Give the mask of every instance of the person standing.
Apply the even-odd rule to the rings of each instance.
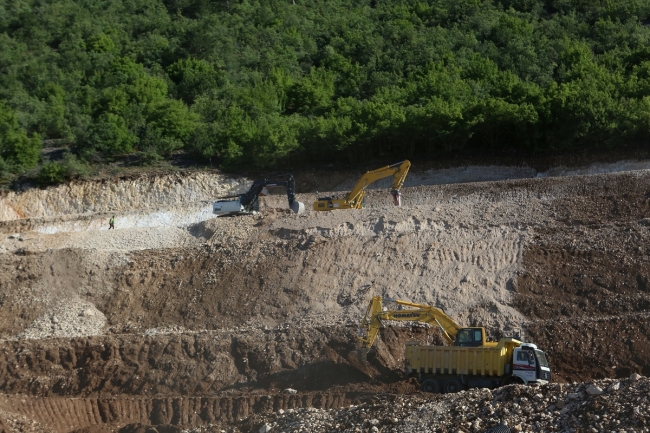
[[[109,221],[109,230],[115,228],[114,226],[114,222],[115,216],[112,216]]]

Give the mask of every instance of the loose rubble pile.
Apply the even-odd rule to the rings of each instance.
[[[25,339],[38,339],[56,337],[74,337],[100,335],[104,332],[104,328],[106,324],[106,318],[103,313],[96,308],[93,304],[77,298],[67,298],[59,303],[51,310],[42,315],[38,318],[26,329],[15,338],[16,340]]]
[[[553,383],[539,387],[512,385],[494,390],[478,389],[443,395],[392,396],[386,395],[378,396],[376,402],[335,410],[320,410],[312,408],[281,410],[259,420],[259,432],[380,432],[403,433],[447,432],[480,433],[500,425],[506,425],[514,432],[619,432],[650,432],[650,379],[634,373],[628,380],[603,380],[590,383],[557,384]]]
[[[9,433],[18,432],[41,433],[53,433],[52,429],[42,425],[39,423],[24,416],[6,412],[4,411],[0,411],[0,432],[5,432]]]

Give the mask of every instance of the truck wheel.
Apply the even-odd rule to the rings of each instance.
[[[423,381],[421,385],[421,390],[425,392],[434,393],[439,393],[440,391],[440,385],[438,381],[434,379],[428,379],[424,381]]]
[[[456,379],[450,379],[445,382],[443,389],[444,388],[444,393],[455,393],[465,389],[464,388],[464,387],[460,380]]]
[[[525,385],[525,383],[520,377],[512,376],[505,381],[505,385],[510,385],[514,384],[521,385]]]

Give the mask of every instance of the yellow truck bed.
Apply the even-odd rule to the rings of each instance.
[[[505,365],[511,362],[513,349],[522,343],[517,340],[510,338],[504,338],[492,347],[467,347],[422,345],[418,342],[410,341],[406,343],[406,373],[441,374],[495,376],[503,376],[505,372]]]

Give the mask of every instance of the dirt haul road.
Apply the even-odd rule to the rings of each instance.
[[[88,182],[0,197],[0,252],[0,427],[10,431],[151,431],[221,431],[257,431],[263,426],[280,431],[308,430],[423,431],[427,428],[412,420],[417,408],[428,408],[428,429],[479,432],[504,420],[524,431],[600,429],[642,431],[650,420],[646,379],[632,374],[650,375],[650,242],[650,172],[643,170],[623,173],[404,188],[404,207],[395,208],[386,189],[369,191],[365,210],[291,214],[282,195],[264,197],[261,216],[211,219],[211,199],[247,188],[246,180],[202,172]],[[419,394],[414,381],[401,377],[404,341],[414,339],[443,343],[436,329],[402,324],[385,328],[369,357],[371,369],[361,372],[351,358],[357,324],[370,298],[379,295],[440,306],[463,325],[485,325],[495,338],[519,331],[547,352],[556,383],[537,390],[511,386],[486,395],[473,391],[449,397]],[[477,418],[454,414],[454,404],[491,410]],[[584,409],[592,406],[610,414],[607,419],[589,419]],[[375,415],[373,419],[345,407],[352,404]],[[298,199],[310,206],[316,194],[299,194]],[[586,392],[592,382],[605,392],[602,396]],[[277,411],[303,407],[313,410],[278,415]],[[116,229],[108,231],[107,219],[116,213]],[[427,184],[426,172],[415,176]]]

